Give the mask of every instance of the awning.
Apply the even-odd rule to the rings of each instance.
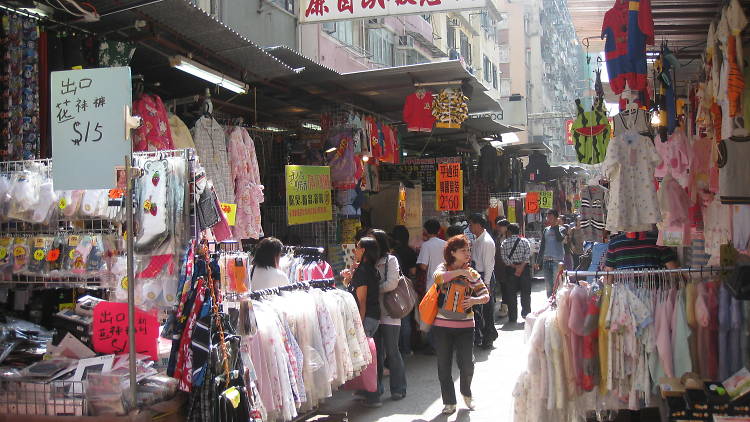
[[[511,156],[525,156],[529,155],[534,152],[540,152],[545,154],[553,152],[546,144],[540,143],[525,143],[523,144],[503,145],[498,148],[505,154]]]
[[[135,19],[143,19],[154,23],[156,36],[151,38],[144,37],[142,41],[158,50],[169,54],[167,43],[174,43],[189,50],[201,62],[237,79],[252,83],[290,75],[294,73],[292,69],[281,61],[205,12],[188,0],[166,0],[128,4],[118,0],[90,0],[102,16],[101,21],[84,26],[98,32],[104,32],[131,27]]]
[[[325,81],[329,81],[342,75],[331,68],[322,65],[292,49],[286,46],[268,47],[264,50],[281,61],[295,71],[295,75],[286,76],[286,78],[296,78],[298,73],[305,82],[315,83]]]
[[[489,117],[481,117],[479,118],[468,118],[463,124],[464,127],[480,132],[486,135],[495,134],[500,134],[512,132],[519,132],[523,130],[519,128],[502,124],[497,122]]]

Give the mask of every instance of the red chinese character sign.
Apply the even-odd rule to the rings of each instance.
[[[471,9],[483,9],[486,5],[486,0],[300,0],[300,14],[299,19],[300,23],[317,23],[330,21],[412,14],[428,14],[434,12]]]
[[[438,165],[437,176],[437,210],[442,211],[459,211],[463,209],[463,183],[460,163],[444,163]]]
[[[117,354],[128,353],[128,303],[103,302],[94,307],[93,319],[92,344],[96,353],[109,354]],[[135,324],[136,353],[149,355],[153,360],[158,360],[158,346],[159,325],[156,315],[136,309]]]
[[[539,192],[528,192],[525,198],[524,210],[526,214],[537,214],[540,210],[540,203],[539,205],[540,197]]]

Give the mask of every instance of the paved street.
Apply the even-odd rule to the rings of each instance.
[[[495,342],[496,349],[489,351],[475,349],[476,364],[472,390],[475,397],[476,411],[469,412],[463,405],[458,386],[458,371],[454,363],[454,377],[459,404],[457,413],[447,417],[441,414],[442,406],[435,357],[418,354],[406,358],[408,389],[407,398],[394,402],[389,399],[390,395],[387,391],[383,398],[383,407],[375,409],[367,409],[354,400],[351,392],[341,391],[326,403],[323,409],[330,412],[349,411],[349,421],[356,422],[499,422],[512,421],[512,393],[517,377],[526,365],[526,351],[523,326],[519,325],[513,330],[503,329],[503,321],[495,321],[501,337]],[[536,310],[542,307],[546,300],[543,282],[534,284],[532,291],[532,309]]]

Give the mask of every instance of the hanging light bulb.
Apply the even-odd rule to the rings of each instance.
[[[366,155],[362,157],[362,161],[364,162],[368,162],[369,160],[369,156]]]
[[[661,121],[660,117],[660,113],[658,109],[654,109],[652,112],[651,117],[651,125],[655,127],[660,125]]]

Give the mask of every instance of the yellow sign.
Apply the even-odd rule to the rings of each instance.
[[[553,192],[551,191],[540,191],[539,194],[539,204],[540,208],[548,209],[552,209],[553,207]]]
[[[332,208],[331,187],[330,166],[309,166],[287,165],[285,169],[287,217],[288,225],[301,224],[332,220]]]
[[[236,221],[236,217],[237,205],[228,203],[221,203],[220,205],[223,213],[224,213],[228,223],[230,226],[234,226]]]
[[[516,208],[515,201],[511,199],[508,203],[507,218],[507,220],[511,223],[516,223]]]

